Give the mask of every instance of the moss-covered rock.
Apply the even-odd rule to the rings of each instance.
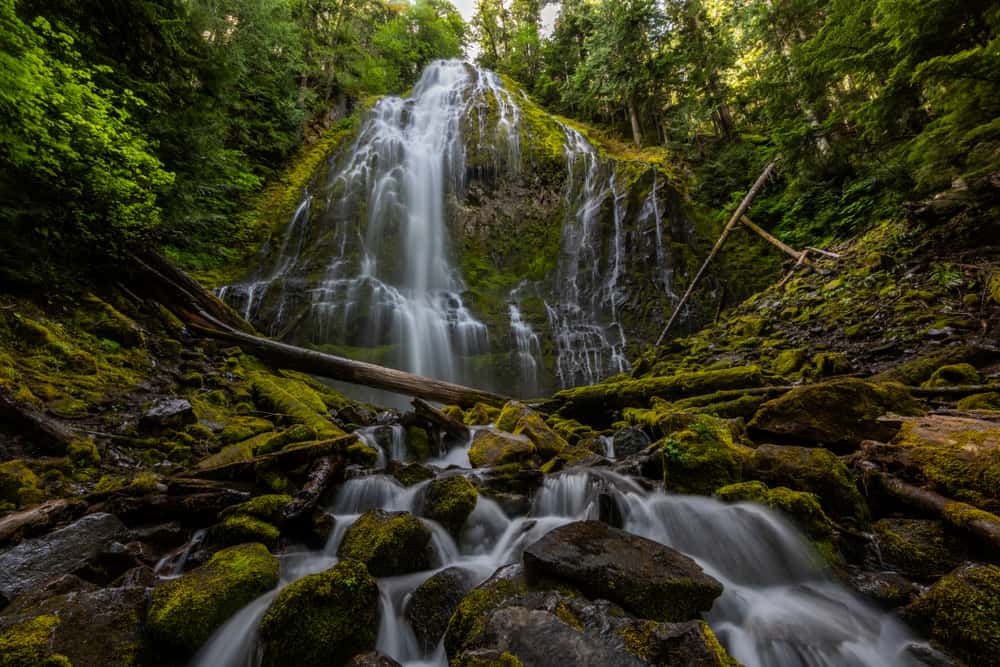
[[[273,524],[280,524],[283,520],[282,511],[293,500],[291,496],[284,494],[267,494],[254,497],[248,501],[224,509],[220,514],[220,518],[224,519],[238,515],[246,515]]]
[[[345,664],[353,655],[374,649],[377,630],[378,591],[376,582],[362,563],[346,559],[325,572],[306,576],[284,588],[266,612],[259,630],[262,653],[262,666],[267,667],[294,665],[301,667],[322,667]]]
[[[429,529],[416,517],[406,512],[388,512],[381,510],[372,510],[362,515],[346,532],[338,552],[338,557],[355,559],[365,564],[369,572],[378,577],[400,575],[429,568],[428,546],[431,536]]]
[[[256,402],[264,408],[276,414],[283,415],[294,423],[302,424],[310,428],[316,433],[316,437],[321,439],[338,437],[345,434],[328,417],[329,409],[320,394],[303,381],[294,378],[282,377],[262,372],[252,371],[248,376],[254,392]]]
[[[830,377],[845,374],[850,372],[852,364],[846,354],[838,352],[821,352],[813,356],[812,363],[815,373],[819,377]]]
[[[435,472],[429,467],[418,463],[398,464],[398,463],[391,468],[390,472],[399,482],[408,487],[433,478],[435,477]]]
[[[549,427],[543,419],[536,413],[524,414],[518,419],[512,434],[527,437],[535,446],[537,452],[543,459],[557,455],[568,446],[566,440]]]
[[[0,504],[8,503],[14,508],[26,506],[39,502],[44,499],[45,494],[40,485],[40,480],[25,461],[18,459],[0,463]]]
[[[404,613],[410,622],[418,641],[427,652],[433,651],[442,637],[457,606],[475,582],[469,571],[456,567],[449,567],[431,576],[412,593]]]
[[[808,535],[815,540],[828,540],[833,532],[833,524],[823,511],[818,498],[815,494],[801,491],[794,491],[785,487],[770,488],[762,482],[756,480],[722,487],[716,490],[715,495],[726,502],[756,502],[780,511],[787,515]]]
[[[927,579],[938,577],[952,570],[966,558],[967,554],[961,540],[946,531],[942,521],[919,519],[885,518],[874,523],[873,528],[880,558],[885,566],[912,578]]]
[[[476,432],[469,450],[469,459],[473,467],[487,467],[503,465],[513,463],[522,463],[534,457],[536,450],[534,443],[526,437],[501,432],[493,430],[484,429]]]
[[[252,600],[276,586],[279,578],[278,560],[261,544],[247,544],[228,548],[216,553],[209,562],[177,579],[164,582],[153,591],[148,620],[149,638],[160,651],[180,658],[194,654],[219,626]]]
[[[431,458],[436,454],[435,449],[432,445],[431,438],[426,430],[418,426],[411,425],[406,427],[406,434],[405,438],[407,451],[417,460],[423,460]]]
[[[907,607],[904,613],[909,621],[970,664],[989,666],[1000,665],[1000,566],[975,563],[967,563],[940,579],[925,593]]]
[[[922,386],[927,387],[938,387],[968,385],[976,385],[980,384],[980,377],[975,368],[971,364],[965,363],[940,366]]]
[[[976,394],[960,399],[957,404],[958,409],[963,410],[983,410],[1000,411],[1000,393],[994,392]]]
[[[271,550],[277,546],[280,535],[279,530],[272,524],[255,517],[243,514],[236,514],[226,518],[221,522],[209,528],[206,534],[207,542],[214,545],[230,546],[255,542],[263,544]]]
[[[598,434],[590,427],[572,419],[562,418],[556,415],[551,415],[546,418],[546,422],[551,429],[565,440],[568,444],[573,445],[579,444],[582,441],[595,437]]]
[[[808,358],[808,354],[805,348],[795,348],[784,350],[776,355],[771,365],[772,370],[776,373],[783,376],[790,376],[800,370],[806,362]]]
[[[975,356],[976,352],[971,347],[961,346],[953,346],[927,354],[921,355],[903,362],[873,377],[871,381],[880,382],[896,382],[910,386],[917,386],[929,379],[937,369],[945,365],[950,365],[966,363]]]
[[[744,461],[750,451],[736,443],[729,425],[722,420],[706,415],[692,415],[687,426],[653,443],[650,450],[660,457],[663,481],[667,489],[683,493],[709,494],[719,487],[738,482],[742,479]]]
[[[835,446],[855,446],[864,439],[886,440],[894,434],[893,427],[877,420],[887,412],[911,415],[921,413],[921,408],[900,385],[877,385],[854,379],[844,379],[794,389],[781,396],[762,405],[749,425],[750,429],[769,435],[792,439],[805,443],[811,442]]]
[[[522,403],[518,401],[510,401],[504,405],[496,419],[495,427],[509,433],[513,433],[519,420],[524,416],[535,414],[532,410]]]
[[[230,444],[246,440],[261,433],[269,432],[274,430],[274,424],[266,419],[250,416],[236,416],[229,421],[218,436],[219,440],[224,444]]]
[[[482,403],[478,403],[465,412],[461,419],[466,425],[485,425],[493,423],[500,416],[500,410],[494,407]]]
[[[477,489],[465,478],[459,474],[432,481],[425,490],[423,515],[430,519],[439,522],[453,535],[459,535],[467,518],[475,508],[478,497]]]
[[[846,465],[835,455],[826,449],[788,446],[763,445],[750,451],[744,472],[745,478],[760,480],[772,487],[784,486],[792,489],[816,494],[825,513],[836,519],[846,519],[862,523],[867,521],[870,512]]]
[[[71,662],[66,656],[53,652],[50,645],[50,636],[60,620],[54,615],[41,615],[19,623],[0,633],[0,667],[71,667]]]
[[[527,585],[522,577],[505,577],[496,575],[468,593],[457,606],[448,624],[444,638],[445,649],[449,655],[458,655],[478,636],[483,632],[487,616],[489,612],[502,606],[507,602],[528,591]]]

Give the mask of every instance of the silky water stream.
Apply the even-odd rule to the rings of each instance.
[[[432,532],[433,570],[379,579],[380,603],[377,650],[410,667],[448,665],[442,642],[431,652],[422,651],[404,614],[409,594],[437,572],[447,567],[459,567],[477,581],[483,581],[501,566],[519,561],[523,550],[551,530],[573,521],[598,518],[600,496],[610,496],[621,513],[625,530],[673,547],[695,559],[705,571],[724,584],[724,592],[705,617],[729,653],[746,667],[770,666],[861,667],[922,664],[907,649],[918,641],[899,620],[868,603],[830,575],[807,540],[778,513],[752,503],[725,504],[713,498],[667,494],[659,490],[649,491],[630,478],[604,469],[580,469],[546,477],[526,516],[509,517],[496,502],[480,495],[457,543],[440,524],[421,518]],[[215,633],[192,663],[197,667],[252,667],[258,663],[256,631],[267,609],[282,587],[301,577],[327,569],[337,562],[336,552],[346,531],[362,513],[370,510],[407,511],[419,516],[427,481],[407,488],[381,471],[344,482],[329,510],[336,525],[323,551],[295,551],[281,556],[281,585],[245,607]],[[478,474],[469,469],[467,444],[454,448],[428,464],[449,469],[442,474]],[[371,445],[381,447],[383,462],[398,456],[402,450],[365,430],[359,435]]]

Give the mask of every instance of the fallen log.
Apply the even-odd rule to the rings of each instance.
[[[330,457],[323,457],[316,462],[306,482],[294,498],[282,511],[283,521],[290,523],[298,521],[305,515],[315,509],[334,481],[341,467]]]
[[[881,488],[886,494],[907,505],[928,513],[936,515],[950,525],[973,534],[1000,549],[1000,517],[976,508],[970,505],[953,500],[932,491],[911,485],[899,479],[886,474],[877,472],[869,475],[877,479]]]
[[[78,437],[68,426],[57,420],[44,415],[29,404],[12,396],[8,390],[0,388],[0,417],[19,430],[27,433],[37,439],[50,450],[59,454],[64,453],[70,442]]]
[[[48,501],[30,508],[10,514],[0,518],[0,548],[47,532],[57,524],[73,520],[83,515],[87,508],[86,502],[75,499],[59,499]]]
[[[205,335],[238,344],[247,352],[274,366],[289,370],[295,370],[350,383],[357,384],[448,404],[471,407],[478,403],[501,407],[511,399],[502,395],[449,382],[421,376],[404,371],[384,367],[302,348],[229,329],[217,328],[210,326],[196,326]]]
[[[439,429],[448,435],[459,440],[466,440],[469,436],[469,427],[430,405],[426,401],[416,398],[412,401],[415,411],[415,415]]]
[[[908,391],[914,396],[921,397],[962,397],[980,393],[985,393],[1000,392],[1000,384],[989,384],[987,385],[973,385],[957,386],[935,387],[907,387]]]
[[[783,252],[789,255],[798,261],[803,262],[808,265],[813,263],[806,258],[807,251],[798,251],[792,248],[751,221],[750,218],[745,215],[741,217],[741,222],[768,242]]]

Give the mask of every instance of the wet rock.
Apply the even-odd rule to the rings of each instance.
[[[347,662],[345,667],[402,667],[397,661],[376,651],[366,653],[357,655]]]
[[[513,463],[522,463],[532,458],[536,452],[535,444],[526,437],[514,435],[493,430],[484,429],[476,431],[469,452],[470,463],[476,468],[497,466]]]
[[[972,664],[986,667],[1000,665],[1000,566],[977,563],[966,563],[942,578],[903,611],[905,618],[956,655]]]
[[[907,604],[921,593],[921,588],[900,574],[893,572],[859,572],[852,575],[850,580],[854,588],[871,599],[888,608],[896,608]]]
[[[506,513],[513,516],[526,514],[531,509],[531,499],[536,490],[542,485],[545,475],[538,469],[524,469],[515,464],[510,466],[488,469],[478,472],[473,480],[481,494],[497,502]]]
[[[259,630],[263,667],[283,667],[290,664],[299,667],[322,667],[346,663],[352,656],[374,650],[377,629],[378,591],[376,582],[362,563],[346,559],[325,572],[304,577],[284,588],[266,612]]]
[[[338,552],[339,558],[352,558],[364,563],[372,574],[378,577],[399,575],[426,569],[430,567],[429,546],[431,532],[418,518],[407,512],[387,512],[383,510],[372,510],[362,515],[346,532]]]
[[[943,522],[936,520],[897,518],[885,518],[873,524],[878,557],[884,566],[908,577],[922,580],[940,577],[956,567],[967,558],[968,554],[960,539],[947,532]]]
[[[769,445],[761,445],[751,451],[744,469],[744,477],[762,481],[771,487],[783,486],[794,490],[811,492],[816,494],[825,513],[833,519],[849,518],[856,522],[865,522],[869,514],[868,508],[845,464],[834,454],[826,449],[818,448]]]
[[[478,496],[476,489],[466,478],[460,475],[454,475],[439,479],[430,483],[425,490],[423,515],[427,518],[436,521],[446,528],[453,535],[458,536],[468,516],[475,508]]]
[[[434,575],[428,579],[412,593],[409,602],[406,607],[405,614],[412,627],[418,641],[426,652],[431,652],[441,639],[457,606],[472,587],[474,582],[470,573],[458,567],[450,567]]]
[[[411,463],[403,464],[392,460],[386,470],[395,477],[402,484],[409,487],[435,477],[434,471],[428,466],[418,463]]]
[[[628,457],[638,453],[643,450],[651,444],[651,440],[647,434],[640,428],[636,427],[626,427],[616,432],[613,437],[615,458],[622,458]]]
[[[10,600],[16,596],[31,590],[43,582],[58,576],[75,572],[83,568],[105,550],[112,541],[119,539],[126,534],[126,528],[118,518],[109,514],[93,514],[84,517],[69,525],[39,538],[28,540],[0,553],[0,600]]]
[[[178,579],[166,581],[153,591],[148,626],[150,639],[163,654],[184,658],[192,655],[204,644],[214,631],[244,606],[260,595],[274,588],[278,584],[279,569],[277,560],[262,544],[246,544],[225,549],[215,554],[206,564],[191,571]]]
[[[722,584],[704,573],[692,559],[670,548],[653,541],[618,530],[598,521],[583,521],[569,524],[552,531],[524,551],[525,572],[530,579],[548,579],[567,583],[579,589],[589,597],[608,599],[641,617],[664,621],[684,621],[697,617],[700,612],[710,609],[714,601],[722,592]]]
[[[223,509],[249,499],[250,493],[233,489],[226,489],[217,491],[176,495],[170,494],[156,494],[137,497],[126,495],[115,496],[100,504],[93,506],[90,510],[99,510],[113,513],[129,523],[150,522],[160,520],[173,520],[188,524],[203,525],[212,522]]]
[[[198,420],[191,403],[185,399],[175,398],[171,399],[162,399],[158,401],[144,413],[139,422],[139,427],[142,432],[149,433],[158,433],[168,429],[179,428],[187,425],[196,423]]]
[[[854,449],[863,440],[870,439],[886,441],[895,434],[892,424],[877,419],[888,412],[913,415],[921,412],[920,407],[901,386],[889,384],[877,385],[854,379],[843,379],[816,385],[800,387],[762,405],[748,426],[754,432],[784,438],[802,443],[814,443],[842,449]]]
[[[520,416],[512,432],[513,434],[526,437],[533,443],[538,454],[544,459],[557,455],[567,447],[566,440],[549,427],[539,414],[529,411]]]
[[[278,528],[267,522],[250,515],[242,514],[235,514],[226,518],[221,522],[209,528],[206,533],[206,544],[214,546],[232,546],[255,542],[263,544],[270,549],[274,549],[278,544],[280,534]]]
[[[967,363],[940,366],[929,379],[921,385],[925,387],[939,387],[961,385],[978,385],[981,381],[979,375],[974,366]]]

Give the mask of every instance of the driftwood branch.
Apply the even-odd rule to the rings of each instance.
[[[911,395],[919,397],[962,397],[980,393],[1000,392],[1000,384],[990,384],[986,385],[972,385],[956,386],[934,387],[909,387],[907,388]]]
[[[689,285],[685,293],[679,301],[666,325],[657,340],[655,346],[659,346],[694,290],[709,264],[719,251],[732,230],[748,209],[754,199],[763,187],[775,168],[776,163],[772,162],[767,165],[750,190],[746,195],[729,221],[699,270]]]
[[[798,251],[788,245],[751,221],[750,218],[745,215],[741,217],[741,222],[764,239],[764,240],[795,259],[799,262],[803,262],[810,265],[811,263],[806,256],[806,251]]]

